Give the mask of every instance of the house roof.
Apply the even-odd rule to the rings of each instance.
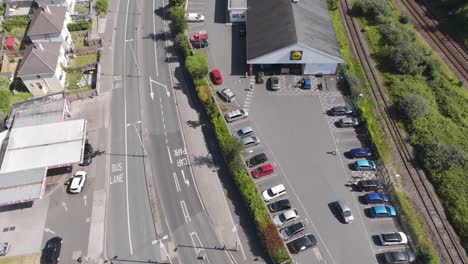
[[[341,57],[333,26],[330,18],[326,1],[322,0],[301,0],[297,3],[287,0],[256,0],[254,1],[248,1],[247,18],[247,59],[251,60],[298,43],[306,47],[311,48],[340,59]]]
[[[46,6],[39,9],[34,13],[27,35],[30,36],[34,35],[53,34],[61,34],[65,20],[67,9],[66,7],[58,6]]]
[[[43,42],[41,43],[33,44],[27,47],[25,51],[23,59],[20,64],[17,75],[19,77],[46,74],[54,74],[58,61],[60,53],[61,46],[61,42]]]
[[[38,199],[42,197],[44,191],[44,187],[45,179],[47,168],[42,167],[27,170],[10,172],[8,173],[0,173],[0,206],[2,206],[32,201]]]

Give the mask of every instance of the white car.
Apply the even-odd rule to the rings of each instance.
[[[235,100],[235,94],[228,88],[223,88],[225,89],[218,90],[218,93],[223,100],[229,103],[230,102]]]
[[[379,239],[382,246],[395,245],[401,245],[406,244],[408,243],[408,239],[405,233],[401,232],[393,232],[389,233],[385,233],[379,234]]]
[[[187,21],[190,22],[203,22],[205,19],[206,18],[202,15],[198,13],[187,13],[186,16]]]
[[[70,193],[79,193],[82,191],[84,184],[86,180],[87,174],[85,171],[77,171],[72,177],[70,180],[68,187]]]
[[[298,213],[296,209],[291,209],[289,210],[284,212],[284,213],[277,215],[273,218],[273,222],[277,227],[281,226],[286,223],[292,221],[297,218],[299,217]]]
[[[248,117],[248,113],[246,110],[242,109],[238,109],[228,112],[225,116],[225,118],[227,122],[233,122],[238,120],[243,119]]]
[[[253,134],[253,132],[254,132],[252,127],[248,126],[249,127],[244,127],[240,129],[234,133],[233,132],[233,137],[239,139],[241,139],[248,136]]]
[[[258,138],[252,135],[250,136],[248,136],[241,139],[242,142],[246,148],[252,147],[258,145],[260,143],[260,139],[259,141]]]
[[[267,202],[278,197],[283,195],[287,193],[283,184],[279,184],[266,190],[262,192],[262,196],[265,202]]]

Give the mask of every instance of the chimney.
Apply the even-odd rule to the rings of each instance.
[[[34,48],[39,49],[43,51],[44,49],[41,43],[37,43],[33,44],[34,46]]]
[[[44,11],[49,14],[51,13],[51,10],[50,10],[48,5],[45,5],[43,8]]]

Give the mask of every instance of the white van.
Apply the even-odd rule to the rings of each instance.
[[[283,184],[279,184],[266,190],[262,192],[262,196],[265,202],[267,202],[278,197],[283,195],[287,193]]]
[[[204,17],[204,16],[198,13],[187,13],[186,16],[187,21],[190,22],[203,22],[205,18]]]

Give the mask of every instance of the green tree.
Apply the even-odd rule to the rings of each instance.
[[[353,4],[352,9],[353,13],[367,18],[370,20],[380,22],[387,20],[387,18],[391,16],[392,12],[392,8],[390,4],[387,0],[359,0]]]
[[[434,80],[435,79],[439,76],[441,67],[441,65],[440,61],[429,56],[426,56],[423,61],[423,68],[424,66],[423,75],[426,77],[430,80]]]
[[[424,145],[423,150],[422,161],[425,168],[433,171],[438,172],[455,169],[466,169],[468,164],[468,156],[466,152],[461,149],[456,147],[443,145],[439,144],[429,144],[425,146]]]
[[[333,11],[337,9],[338,7],[338,0],[327,0],[327,4],[330,11]]]
[[[402,43],[402,44],[395,46],[389,48],[385,50],[387,60],[392,71],[401,74],[406,74],[413,75],[417,74],[421,72],[421,65],[424,57],[424,53],[422,47],[418,45],[411,43]]]
[[[180,5],[176,5],[169,8],[168,12],[170,16],[172,22],[172,26],[176,33],[183,33],[187,28],[187,24],[185,16],[185,12],[184,7]]]
[[[244,146],[242,142],[240,140],[233,137],[230,137],[227,141],[222,147],[222,150],[226,157],[229,161],[234,160],[234,158],[240,154],[240,152],[244,150]]]
[[[379,31],[381,36],[380,41],[382,45],[396,46],[401,45],[412,42],[415,40],[415,36],[414,32],[410,31],[407,29],[401,26],[399,26],[394,23],[386,23],[379,26]]]
[[[180,51],[183,53],[184,58],[188,57],[188,56],[192,55],[192,53],[190,45],[188,39],[186,35],[182,33],[178,33],[175,38],[175,42]]]
[[[195,55],[187,57],[185,63],[188,71],[194,80],[200,79],[205,77],[208,73],[208,63],[206,58],[204,54],[202,53],[196,53]]]
[[[102,15],[107,13],[109,8],[109,0],[97,0],[95,7],[95,8],[99,15]]]
[[[410,120],[414,120],[416,118],[425,116],[429,111],[430,106],[428,101],[422,96],[418,94],[414,93],[413,93],[401,100],[398,105],[398,108],[403,115],[408,119]]]
[[[170,7],[171,6],[183,6],[185,1],[183,0],[169,0]]]

